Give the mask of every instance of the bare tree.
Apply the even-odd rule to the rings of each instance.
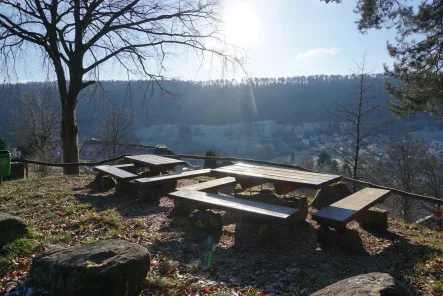
[[[133,110],[130,108],[125,106],[118,106],[112,103],[110,109],[100,124],[96,137],[103,141],[105,146],[108,151],[108,156],[116,157],[117,153],[121,153],[119,146],[126,145],[136,144],[137,140],[135,134],[135,118]]]
[[[341,102],[337,102],[334,108],[328,110],[340,123],[341,131],[339,147],[327,147],[335,152],[352,168],[352,177],[359,180],[359,171],[362,151],[370,145],[373,140],[383,130],[386,125],[386,121],[369,119],[384,105],[382,103],[374,104],[374,100],[378,98],[370,93],[374,85],[372,73],[368,68],[367,54],[363,54],[360,63],[355,63],[356,68],[353,75],[358,81],[353,94],[354,98]]]
[[[426,157],[427,149],[424,139],[412,136],[411,134],[406,134],[393,140],[386,148],[386,153],[388,157],[387,161],[384,165],[385,171],[381,173],[384,174],[385,182],[396,188],[413,193],[419,193],[423,186],[423,163]],[[399,196],[395,201],[394,207],[399,208],[403,216],[403,220],[414,222],[420,208],[420,204],[412,198]]]
[[[226,42],[219,30],[220,20],[219,16],[220,6],[218,0],[173,0],[169,1],[147,0],[74,0],[70,1],[54,0],[0,0],[0,52],[5,69],[14,68],[18,56],[27,54],[27,49],[34,48],[41,50],[44,64],[54,71],[57,79],[62,114],[61,127],[61,138],[64,162],[75,162],[79,161],[78,130],[76,115],[76,108],[80,92],[99,80],[100,66],[111,61],[118,63],[130,74],[140,74],[151,79],[151,86],[160,85],[159,80],[163,78],[164,60],[178,46],[194,50],[201,59],[217,57],[222,60],[223,70],[228,65],[242,65],[241,53]],[[80,168],[72,166],[64,168],[64,174],[78,174]],[[156,72],[153,68],[161,69]]]
[[[425,186],[434,197],[439,199],[443,199],[443,164],[441,160],[435,155],[427,152],[423,161],[423,167],[424,179]],[[441,205],[435,205],[424,203],[422,203],[423,208],[432,214],[438,222],[439,229],[443,228],[443,209]]]
[[[43,87],[35,93],[26,93],[19,96],[18,99],[20,103],[16,109],[12,112],[12,120],[10,124],[10,131],[16,145],[20,147],[25,156],[47,162],[51,162],[55,156],[56,149],[59,142],[59,127],[60,115],[57,96],[54,94],[54,90],[49,87]],[[47,175],[50,171],[50,167],[46,166],[37,166],[37,173],[41,176]]]

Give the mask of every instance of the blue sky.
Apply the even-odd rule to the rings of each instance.
[[[353,67],[353,60],[358,60],[362,53],[367,52],[370,64],[375,72],[383,72],[383,63],[393,63],[386,50],[386,40],[394,41],[395,31],[391,30],[372,30],[364,35],[358,32],[355,22],[358,17],[353,11],[356,2],[352,0],[346,0],[340,4],[332,3],[326,4],[318,0],[223,0],[224,9],[223,14],[227,39],[247,49],[247,62],[245,66],[249,76],[254,77],[281,77],[317,74],[345,74],[350,73]],[[169,58],[166,64],[166,76],[185,80],[192,79],[201,80],[221,78],[222,74],[215,65],[210,71],[206,64],[199,70],[199,60],[192,53],[186,54],[178,52],[176,56]],[[27,58],[18,67],[18,80],[45,80],[47,75],[36,58],[39,54],[31,50]],[[116,79],[127,79],[127,75],[118,66],[108,65],[101,72],[101,80]]]
[[[395,30],[372,30],[364,35],[358,32],[355,22],[358,17],[353,11],[356,1],[346,0],[340,4],[332,3],[327,4],[318,0],[226,0],[224,16],[227,28],[226,34],[230,37],[230,28],[233,27],[233,33],[235,41],[241,41],[243,34],[248,52],[248,61],[246,68],[250,76],[267,77],[281,77],[317,74],[349,74],[354,66],[353,60],[357,61],[364,52],[368,53],[369,62],[375,72],[383,72],[383,63],[393,63],[386,50],[386,41],[395,39]],[[191,64],[192,60],[182,64],[187,66],[187,71],[181,67],[171,72],[182,78],[201,79],[208,75],[207,71],[202,71],[196,75]],[[215,73],[209,73],[211,77],[216,77]],[[246,21],[241,21],[242,16]]]

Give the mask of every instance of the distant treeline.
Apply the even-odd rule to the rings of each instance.
[[[358,82],[353,75],[315,75],[305,76],[270,78],[252,78],[240,81],[236,80],[187,81],[171,80],[159,81],[159,85],[144,81],[104,81],[94,89],[93,85],[84,91],[78,103],[77,113],[81,135],[92,136],[97,123],[106,114],[107,104],[111,102],[128,107],[132,105],[139,127],[151,124],[199,124],[216,125],[267,120],[273,120],[278,123],[296,125],[308,122],[330,121],[334,120],[331,114],[327,112],[325,107],[332,108],[336,102],[356,97],[356,89]],[[56,94],[56,84],[34,83],[2,85],[0,95],[0,134],[7,136],[8,125],[13,124],[10,111],[19,107],[16,98],[20,95],[35,95],[38,89],[51,87]],[[382,74],[371,75],[373,87],[368,95],[376,97],[375,102],[381,102],[385,105],[376,118],[392,116],[389,109],[389,96],[385,88],[385,79]],[[416,130],[425,126],[441,129],[442,125],[437,123],[433,117],[424,114],[402,120],[393,120],[392,131],[397,131],[407,126],[409,130]]]

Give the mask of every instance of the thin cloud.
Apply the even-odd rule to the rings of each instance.
[[[308,59],[312,57],[316,57],[328,55],[334,55],[339,53],[340,51],[339,49],[335,48],[315,48],[317,49],[312,49],[308,51],[300,53],[297,54],[295,58],[297,60],[304,60]]]

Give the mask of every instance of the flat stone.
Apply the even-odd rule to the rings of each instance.
[[[381,273],[375,272],[373,273],[363,274],[342,280],[324,288],[310,295],[313,296],[333,296],[337,295],[344,296],[413,296],[410,292],[400,284],[390,275],[386,273]]]
[[[27,233],[27,226],[21,218],[8,214],[9,213],[0,212],[0,247],[15,239]]]
[[[79,295],[92,296],[108,295],[113,296],[134,296],[140,288],[150,267],[150,255],[147,249],[139,245],[121,240],[102,240],[95,243],[66,248],[55,248],[45,251],[34,258],[30,273],[31,285],[44,289],[51,295],[68,295],[75,296]]]

